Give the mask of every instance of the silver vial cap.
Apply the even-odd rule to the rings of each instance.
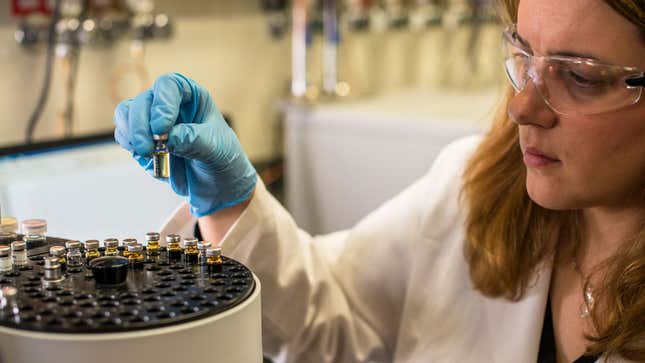
[[[146,240],[149,241],[159,241],[160,239],[160,234],[156,232],[150,232],[146,233]]]
[[[212,244],[210,241],[199,241],[197,244],[197,248],[201,250],[207,249],[211,248]]]
[[[10,247],[5,245],[1,245],[0,248],[0,257],[6,257],[10,255]]]
[[[14,251],[21,251],[25,250],[26,244],[24,241],[15,241],[11,243],[11,250]]]
[[[198,239],[194,238],[187,238],[185,239],[184,240],[184,245],[185,247],[190,246],[196,246],[198,242]]]
[[[85,241],[85,249],[90,250],[94,250],[99,248],[99,241],[97,240],[89,240]]]
[[[59,257],[65,255],[66,251],[65,247],[61,246],[51,246],[49,250],[51,256],[55,256]]]
[[[122,240],[122,245],[127,247],[128,246],[135,244],[137,244],[137,239],[133,238],[126,238]]]
[[[118,247],[119,242],[118,239],[114,238],[109,238],[104,240],[104,244],[106,248],[113,248]]]
[[[135,243],[136,244],[131,244],[127,246],[128,253],[129,252],[140,252],[143,250],[143,246]]]
[[[181,236],[177,234],[170,234],[166,236],[166,242],[169,243],[179,243],[181,240]]]
[[[60,267],[59,258],[54,256],[44,257],[44,268],[47,269],[55,269]]]
[[[221,256],[221,248],[219,247],[215,247],[217,248],[210,248],[206,250],[206,255],[210,257],[211,256]]]
[[[65,244],[66,248],[69,250],[76,249],[80,249],[81,247],[81,242],[79,241],[67,241]]]
[[[163,141],[168,140],[169,136],[169,134],[165,133],[163,134],[154,134],[153,136],[153,140]]]

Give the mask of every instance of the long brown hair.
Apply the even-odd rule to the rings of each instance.
[[[580,212],[547,210],[534,203],[527,194],[525,183],[526,171],[523,165],[517,127],[508,117],[507,108],[514,91],[510,88],[500,107],[490,130],[470,160],[465,172],[462,197],[468,207],[465,254],[470,268],[470,275],[475,287],[488,296],[519,300],[531,284],[539,270],[540,264],[547,262],[555,255],[557,240],[580,241]],[[597,334],[588,337],[592,343],[588,349],[589,353],[617,354],[631,360],[645,361],[645,222],[639,233],[614,256],[603,264],[607,272],[598,291],[599,303],[592,313]],[[645,3],[641,0],[604,0],[614,9],[645,32]],[[501,17],[508,22],[516,22],[519,0],[498,0],[501,8]],[[564,252],[559,245],[558,254],[572,254],[575,247],[575,243]]]

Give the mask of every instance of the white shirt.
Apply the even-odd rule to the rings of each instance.
[[[501,363],[536,362],[551,277],[551,264],[544,264],[521,300],[517,302],[484,296],[473,288],[464,256],[464,208],[458,204],[464,165],[479,142],[480,137],[469,137],[455,142],[444,149],[428,173],[400,194],[366,217],[351,230],[315,237],[298,228],[289,214],[266,190],[260,181],[251,203],[228,232],[222,243],[223,253],[249,266],[262,282],[263,348],[268,355],[280,355],[288,362],[332,362],[336,363],[369,362],[415,363],[436,362],[494,362]],[[162,234],[179,233],[185,236],[192,235],[196,219],[190,215],[187,205],[182,205],[163,229]],[[618,358],[609,362],[625,362]]]

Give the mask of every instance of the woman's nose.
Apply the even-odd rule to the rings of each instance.
[[[549,107],[537,88],[532,78],[529,78],[524,88],[513,96],[509,103],[508,112],[509,118],[518,125],[532,125],[544,128],[551,128],[557,123],[557,116],[553,110]]]

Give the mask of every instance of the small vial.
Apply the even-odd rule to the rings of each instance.
[[[13,264],[11,254],[10,255],[11,250],[9,246],[5,245],[0,245],[0,273],[11,272],[13,268]]]
[[[177,261],[181,259],[182,251],[180,246],[181,238],[178,234],[170,234],[166,236],[167,247],[168,253],[168,258],[172,261]]]
[[[27,258],[26,245],[24,241],[15,241],[11,243],[12,257],[13,264],[18,267],[25,266],[27,263]]]
[[[119,256],[118,245],[119,244],[118,239],[114,238],[109,238],[104,240],[105,250],[104,256]]]
[[[159,255],[160,251],[160,234],[156,232],[147,232],[146,235],[147,244],[146,248],[149,256],[155,256]]]
[[[51,246],[49,250],[50,256],[58,258],[58,260],[62,270],[65,270],[67,266],[67,262],[66,251],[65,247],[61,246]]]
[[[87,263],[96,258],[100,257],[100,253],[98,249],[99,247],[99,241],[97,240],[87,240],[85,243],[85,258]]]
[[[67,267],[81,267],[83,264],[83,256],[81,252],[81,243],[78,241],[66,241],[67,255]]]
[[[47,224],[46,220],[42,219],[30,219],[21,221],[21,231],[24,236],[29,236],[40,237],[44,242],[46,238]]]
[[[13,234],[18,233],[18,223],[16,218],[12,217],[1,217],[0,220],[0,232],[15,233]]]
[[[130,244],[128,247],[128,262],[129,260],[131,266],[137,268],[142,267],[144,260],[143,250],[143,246],[139,244]]]
[[[197,245],[198,240],[194,238],[188,238],[184,240],[184,262],[187,264],[196,264],[198,261],[198,257],[199,251]]]
[[[168,139],[168,134],[163,134],[159,135],[153,135],[153,140],[155,141],[155,145],[153,153],[153,170],[155,178],[159,178],[166,179],[170,177],[170,161],[168,149],[166,143]]]
[[[11,242],[16,241],[18,238],[16,233],[12,232],[6,232],[0,231],[0,244],[4,245],[8,245],[7,246],[11,244]]]
[[[207,259],[206,263],[209,271],[213,273],[220,272],[222,271],[222,265],[223,261],[221,255],[221,250],[220,246],[215,248],[210,248],[206,250]]]
[[[17,295],[18,291],[16,287],[11,286],[7,286],[0,289],[0,308],[5,316],[8,315],[16,315],[19,313],[19,309],[17,301]]]
[[[197,247],[199,251],[198,263],[201,265],[206,265],[207,257],[206,253],[207,249],[211,248],[212,245],[211,242],[205,241],[200,241],[197,243]]]
[[[53,286],[58,286],[63,282],[64,278],[61,265],[58,258],[54,256],[48,256],[50,257],[45,257],[44,262],[43,271],[44,269],[44,275],[41,281],[44,288],[47,288]]]
[[[123,253],[123,257],[124,257],[128,258],[129,254],[129,252],[128,247],[131,245],[138,244],[138,241],[134,238],[126,238],[122,240],[122,244],[124,248]]]

